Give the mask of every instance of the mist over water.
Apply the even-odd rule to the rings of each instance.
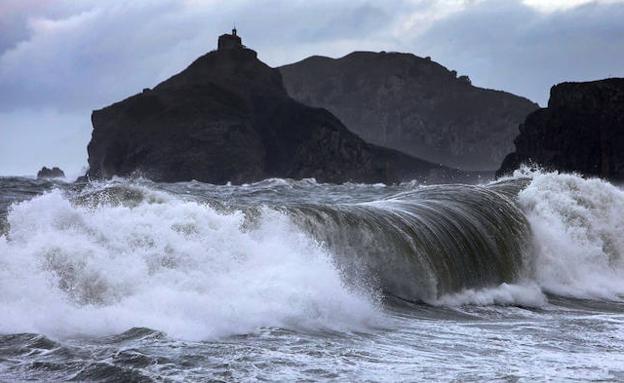
[[[158,184],[143,180],[121,180],[81,185],[13,178],[0,178],[0,378],[37,377],[44,380],[66,379],[89,380],[105,374],[127,380],[192,379],[199,377],[230,380],[269,378],[284,380],[305,379],[375,380],[426,379],[447,380],[624,379],[624,301],[623,191],[607,182],[554,173],[519,173],[513,178],[485,185],[327,185],[308,180],[297,181],[274,179],[244,186],[218,186],[199,183]]]

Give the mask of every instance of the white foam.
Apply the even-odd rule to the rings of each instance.
[[[266,326],[317,329],[356,330],[381,323],[382,315],[375,299],[345,287],[328,254],[280,213],[265,209],[259,223],[252,228],[244,229],[244,215],[240,212],[222,214],[205,205],[161,194],[156,198],[147,198],[136,207],[104,205],[94,208],[73,205],[60,191],[56,190],[14,206],[9,214],[10,231],[6,237],[0,237],[0,333],[33,332],[62,336],[81,334],[102,335],[124,331],[132,327],[142,326],[164,331],[172,336],[190,339],[205,339],[250,332]]]
[[[526,280],[516,283],[481,289],[469,289],[453,294],[446,295],[431,303],[438,305],[458,306],[467,305],[517,305],[535,307],[544,306],[547,301],[545,293],[577,298],[616,300],[624,300],[624,191],[608,182],[598,179],[585,179],[578,175],[522,168],[509,178],[530,177],[532,182],[518,195],[518,201],[530,224],[534,243],[533,253],[528,254],[530,270],[525,270]]]
[[[328,253],[279,212],[264,208],[260,222],[245,229],[243,212],[220,213],[206,205],[149,189],[149,185],[142,189],[149,196],[136,207],[103,205],[94,208],[73,205],[58,189],[14,206],[9,214],[10,233],[0,239],[0,332],[31,331],[54,335],[107,334],[124,331],[131,327],[144,326],[164,331],[173,336],[191,339],[204,339],[251,332],[263,326],[318,329],[357,330],[380,324],[383,316],[374,295],[356,291],[344,285]],[[544,293],[583,298],[621,300],[624,293],[624,191],[604,181],[563,174],[525,171],[519,176],[529,176],[533,179],[517,198],[531,225],[535,247],[528,270],[522,281],[481,289],[470,289],[441,297],[431,304],[452,306],[471,305],[515,305],[540,307],[546,304]],[[107,184],[95,184],[94,188],[104,188]]]
[[[576,175],[551,173],[535,173],[529,186],[519,194],[518,199],[531,225],[536,248],[534,263],[534,278],[545,291],[560,295],[584,298],[621,299],[624,295],[624,192],[610,183],[597,179],[584,179]]]
[[[539,287],[535,284],[531,282],[523,282],[525,283],[513,284],[504,283],[495,287],[479,289],[467,289],[458,293],[445,295],[430,303],[434,305],[451,306],[477,305],[481,306],[498,305],[505,306],[509,305],[531,307],[542,307],[547,304],[547,300]]]

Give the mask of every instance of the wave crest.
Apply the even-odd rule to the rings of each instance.
[[[119,333],[132,327],[146,326],[164,331],[173,336],[194,339],[203,339],[253,331],[261,327],[352,329],[361,329],[379,322],[382,318],[374,295],[358,292],[345,286],[326,251],[295,226],[286,215],[267,208],[253,227],[245,227],[245,214],[239,210],[223,213],[203,204],[159,193],[159,198],[150,198],[152,191],[145,189],[140,192],[149,196],[127,205],[114,203],[80,204],[56,190],[13,206],[8,217],[10,228],[8,234],[0,238],[0,303],[3,307],[2,332],[36,332],[59,335]]]
[[[620,299],[624,296],[624,226],[624,192],[608,182],[597,179],[584,179],[578,175],[551,173],[535,173],[529,186],[519,193],[518,199],[531,225],[536,249],[534,260],[534,278],[547,293],[581,298]]]

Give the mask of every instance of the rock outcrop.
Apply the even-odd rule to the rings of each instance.
[[[539,106],[524,98],[504,92],[474,87],[467,76],[460,76],[428,58],[418,57],[412,54],[392,53],[355,52],[338,59],[314,56],[296,63],[280,67],[286,88],[291,97],[308,105],[326,108],[335,115],[352,131],[369,142],[391,148],[434,162],[465,169],[496,169],[505,155],[513,149],[513,140],[518,132],[518,125]]]
[[[55,178],[61,178],[66,177],[64,173],[61,169],[57,167],[49,168],[44,166],[41,170],[38,171],[37,176],[38,179]]]
[[[255,51],[245,48],[234,34],[220,36],[220,48],[199,58],[183,71],[153,88],[92,113],[93,133],[88,147],[90,179],[139,175],[157,181],[171,182],[195,180],[218,184],[251,182],[270,177],[299,178],[313,177],[322,182],[389,182],[414,178],[444,180],[463,175],[458,171],[417,159],[398,152],[369,144],[348,130],[338,119],[325,109],[309,107],[290,98],[283,85],[281,73],[258,60]]]
[[[534,164],[546,169],[577,173],[617,180],[624,179],[624,101],[624,78],[612,78],[593,82],[569,82],[558,84],[551,88],[548,107],[533,112],[520,127],[520,134],[515,140],[516,150],[505,158],[497,174],[502,175],[510,173],[522,164]]]

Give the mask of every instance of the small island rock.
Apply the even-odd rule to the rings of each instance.
[[[61,178],[65,177],[64,171],[57,167],[49,168],[44,166],[42,169],[38,171],[37,176],[38,179],[55,178]]]

